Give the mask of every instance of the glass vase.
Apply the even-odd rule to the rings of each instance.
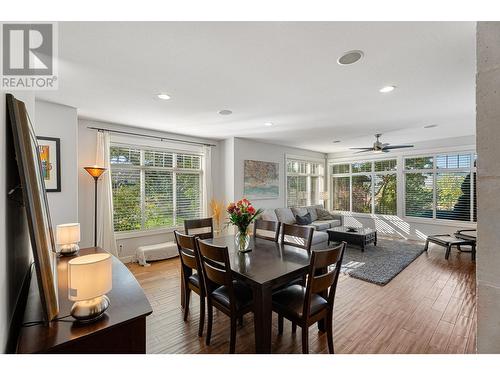
[[[242,252],[246,252],[251,251],[250,246],[250,235],[246,232],[248,231],[238,231],[235,235],[235,247],[237,251]]]

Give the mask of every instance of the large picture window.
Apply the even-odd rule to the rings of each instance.
[[[338,211],[350,211],[359,213],[397,215],[397,179],[396,170],[397,164],[396,159],[390,159],[388,160],[366,161],[331,165],[331,189],[332,209]]]
[[[165,150],[155,150],[125,145],[112,145],[110,149],[111,179],[112,178],[114,227],[115,232],[145,230],[176,227],[182,224],[184,220],[202,216],[202,155],[183,153]]]
[[[324,178],[324,167],[322,163],[309,161],[291,159],[287,159],[287,206],[290,207],[313,205],[322,203],[320,193],[323,192]]]
[[[429,218],[462,221],[476,221],[476,182],[475,155],[471,153],[455,154],[435,155],[419,157],[411,157],[405,158],[405,216]]]

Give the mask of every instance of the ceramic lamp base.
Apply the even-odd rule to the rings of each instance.
[[[109,306],[110,302],[109,298],[105,295],[88,300],[80,301],[74,303],[71,309],[71,316],[81,323],[88,323],[93,322],[101,318],[106,310]]]
[[[78,244],[75,243],[75,244],[62,245],[60,250],[60,254],[63,256],[70,256],[74,255],[79,252],[79,248]]]

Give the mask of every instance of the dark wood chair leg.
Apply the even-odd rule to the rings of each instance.
[[[278,315],[278,334],[281,335],[283,334],[283,331],[284,319],[283,315]]]
[[[200,296],[200,312],[199,327],[198,336],[201,337],[203,336],[204,323],[205,319],[205,298],[202,296]]]
[[[236,333],[237,326],[237,322],[235,317],[231,317],[230,338],[230,354],[234,354],[235,353]]]
[[[330,314],[328,314],[327,319],[327,336],[328,346],[330,354],[334,354],[333,335],[333,316]]]
[[[292,323],[292,333],[295,333],[297,328],[297,324],[293,322]]]
[[[190,301],[191,289],[190,289],[186,287],[185,290],[185,302],[184,321],[186,321],[188,316],[189,310]]]
[[[302,352],[303,354],[307,354],[309,353],[308,348],[308,331],[309,331],[308,327],[301,327],[302,333]]]
[[[213,309],[211,303],[207,301],[207,329],[206,344],[209,345],[210,343],[211,335],[212,331],[213,311]]]
[[[449,257],[451,250],[451,245],[447,246],[446,254],[445,255],[445,259],[448,260],[449,258]]]
[[[429,246],[429,242],[430,241],[426,240],[424,249],[427,253]]]

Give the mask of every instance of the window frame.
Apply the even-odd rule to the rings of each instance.
[[[325,181],[327,174],[325,170],[325,160],[323,159],[309,158],[296,155],[285,155],[284,164],[285,162],[285,179],[284,183],[285,191],[285,204],[287,208],[296,207],[294,206],[288,206],[288,177],[301,176],[306,178],[306,182],[307,206],[313,205],[312,200],[312,182],[311,177],[319,177],[319,185],[320,189],[319,193],[326,191],[325,186]],[[296,172],[288,172],[288,162],[306,163],[306,173]],[[312,173],[312,164],[319,164],[320,170],[318,173]],[[324,204],[323,200],[319,199],[317,205],[322,205]],[[322,173],[320,173],[321,169],[322,167]]]
[[[399,190],[397,187],[396,189],[396,214],[392,215],[386,214],[379,214],[375,213],[375,176],[380,175],[396,175],[396,188],[398,179],[398,172],[400,168],[400,164],[397,157],[384,157],[386,158],[368,159],[361,159],[349,161],[337,162],[328,163],[328,177],[329,187],[332,187],[332,179],[335,177],[349,177],[349,211],[344,211],[334,210],[334,211],[354,214],[359,215],[374,215],[397,216],[399,205]],[[353,211],[353,176],[369,176],[371,180],[371,212],[369,213],[357,212]],[[389,160],[396,160],[396,169],[387,171],[375,171],[375,162],[388,161]],[[352,164],[364,164],[369,162],[371,166],[371,171],[357,172],[352,172]],[[333,166],[338,165],[345,165],[349,165],[349,172],[343,173],[332,173]],[[329,199],[332,203],[334,201],[333,192],[333,188],[329,188]]]
[[[397,176],[397,217],[407,223],[418,223],[422,224],[447,226],[455,228],[460,227],[473,229],[477,227],[477,221],[459,221],[444,219],[422,218],[414,217],[405,215],[405,184],[404,159],[429,156],[434,155],[445,155],[468,154],[473,155],[471,160],[472,166],[477,157],[477,153],[474,144],[465,145],[421,150],[404,150],[391,152],[391,158],[396,158],[398,163]],[[334,154],[330,154],[327,161],[327,181],[330,198],[328,202],[328,206],[330,210],[348,216],[364,218],[371,218],[382,217],[385,215],[379,214],[371,214],[357,213],[350,211],[334,211],[332,204],[332,175],[331,166],[371,160],[375,161],[387,159],[386,155],[359,156],[346,154],[337,156]],[[347,176],[350,174],[335,174],[341,176]],[[477,167],[476,169],[476,189],[477,187]],[[446,169],[440,169],[440,171],[446,171]],[[472,195],[474,190],[471,187]]]
[[[470,215],[468,221],[445,219],[437,218],[437,178],[439,174],[461,172],[467,172],[471,173],[471,176],[476,176],[476,189],[477,187],[477,168],[474,164],[476,160],[476,151],[465,150],[463,151],[457,150],[459,151],[448,151],[428,153],[421,153],[413,155],[406,155],[402,156],[403,166],[402,172],[403,176],[402,187],[404,196],[402,210],[402,217],[406,220],[413,220],[425,223],[434,222],[441,223],[455,223],[458,227],[460,223],[467,224],[472,224],[476,225],[478,221],[474,221],[474,195],[475,191],[474,186],[473,179],[471,179],[470,194]],[[406,175],[410,173],[431,173],[433,176],[433,197],[432,208],[433,214],[432,218],[427,218],[411,216],[406,216]],[[470,159],[470,166],[467,168],[463,167],[459,168],[437,168],[437,160],[438,156],[458,156],[460,155],[469,155]],[[405,166],[406,159],[418,158],[421,157],[433,157],[433,163],[432,168],[422,169],[406,169]]]
[[[140,165],[120,164],[110,164],[110,174],[113,169],[118,170],[140,170],[140,194],[141,216],[141,229],[137,229],[124,231],[118,231],[114,230],[115,238],[122,239],[152,235],[167,233],[171,233],[175,230],[183,230],[183,225],[178,224],[176,220],[177,216],[176,201],[177,190],[176,179],[178,173],[195,174],[200,176],[199,182],[200,202],[200,215],[205,215],[204,192],[205,187],[204,164],[204,153],[188,150],[182,150],[168,147],[150,146],[114,141],[110,141],[110,147],[119,147],[136,149],[140,151]],[[172,172],[172,204],[174,208],[172,216],[174,225],[169,227],[150,228],[146,230],[145,225],[146,214],[145,216],[145,173],[147,170]],[[153,151],[172,154],[172,167],[154,166],[145,165],[145,153],[148,151]],[[177,168],[177,154],[200,156],[200,169],[184,168]]]

